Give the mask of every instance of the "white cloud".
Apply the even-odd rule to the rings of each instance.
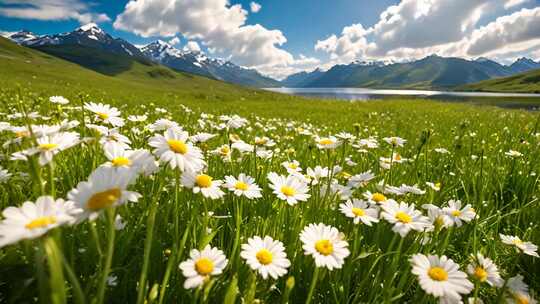
[[[302,54],[299,54],[298,58],[295,59],[294,62],[287,65],[267,66],[263,66],[256,69],[263,74],[279,80],[283,79],[287,76],[301,71],[312,70],[319,66],[322,62],[318,59],[313,57],[308,57]]]
[[[344,28],[340,35],[332,35],[325,39],[316,42],[315,49],[329,54],[330,60],[327,64],[346,63],[356,60],[384,59],[401,61],[420,58],[433,54],[471,58],[481,56],[489,56],[499,58],[508,53],[517,56],[519,52],[531,52],[540,47],[540,7],[533,9],[526,9],[498,18],[484,26],[479,26],[480,20],[503,14],[506,8],[518,6],[528,1],[516,0],[403,0],[397,5],[388,7],[380,16],[378,22],[368,28],[358,23]]]
[[[0,7],[0,14],[8,17],[25,19],[48,20],[67,20],[72,19],[76,20],[82,24],[93,22],[106,22],[111,20],[106,14],[97,14],[90,11],[90,6],[83,1],[75,0],[1,0],[4,6]]]
[[[506,0],[504,6],[505,9],[508,9],[525,4],[526,3],[530,2],[530,0]]]
[[[190,41],[183,47],[184,51],[199,52],[201,51],[201,49],[199,45],[196,41]]]
[[[257,13],[261,10],[262,6],[258,3],[254,2],[251,2],[250,5],[250,9],[252,13]]]
[[[162,36],[169,37],[180,34],[189,39],[198,39],[210,50],[223,57],[231,58],[231,60],[240,65],[251,67],[285,66],[294,63],[294,58],[290,53],[280,48],[287,40],[281,31],[267,29],[259,24],[251,25],[246,25],[247,13],[240,5],[229,5],[227,0],[133,0],[128,2],[123,12],[115,18],[114,28],[133,32],[144,37],[155,36]]]
[[[175,45],[180,43],[180,38],[176,37],[174,37],[167,42],[171,45]]]

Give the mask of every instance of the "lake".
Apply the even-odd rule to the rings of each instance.
[[[531,110],[537,110],[540,105],[540,94],[524,93],[510,93],[476,92],[443,91],[425,90],[411,90],[389,89],[353,88],[282,88],[264,88],[270,91],[315,98],[351,100],[365,100],[382,99],[394,97],[409,98],[419,98],[434,99],[444,101],[465,101],[470,100],[480,104],[490,104],[507,108],[521,108]]]

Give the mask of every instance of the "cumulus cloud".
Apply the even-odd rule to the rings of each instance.
[[[196,41],[190,41],[183,47],[184,51],[199,52],[201,51],[201,49],[199,45]]]
[[[257,13],[261,10],[262,6],[258,3],[254,2],[251,2],[250,5],[250,9],[252,13]]]
[[[76,20],[82,24],[92,22],[105,22],[110,21],[110,18],[105,14],[94,13],[90,11],[89,5],[83,1],[75,0],[3,0],[2,2],[3,6],[0,6],[0,14],[8,17],[25,19],[48,20],[67,20],[72,19]]]
[[[496,13],[500,14],[510,7],[516,7],[528,1],[517,0],[403,0],[398,4],[387,8],[373,26],[366,28],[361,24],[353,24],[344,28],[340,35],[332,35],[325,39],[317,41],[314,48],[329,54],[331,63],[346,63],[356,60],[384,59],[395,60],[417,59],[434,53],[443,56],[455,56],[469,58],[488,55],[494,58],[506,53],[515,53],[521,50],[530,50],[539,45],[540,33],[540,8],[522,10],[496,19],[483,26],[479,26],[480,20]]]
[[[238,4],[230,5],[227,0],[140,0],[136,1],[130,0],[124,10],[116,19],[114,23],[114,28],[133,32],[144,37],[155,36],[171,37],[180,34],[190,40],[197,39],[203,43],[208,49],[241,65],[251,67],[284,66],[295,63],[292,55],[281,47],[287,40],[281,31],[267,29],[259,24],[247,25],[246,21],[248,12]]]

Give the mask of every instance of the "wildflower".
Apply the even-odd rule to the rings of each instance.
[[[433,190],[437,192],[440,191],[441,187],[441,183],[438,183],[426,182],[426,185],[430,187]]]
[[[223,182],[220,180],[215,180],[210,176],[206,174],[193,172],[188,170],[183,172],[182,177],[182,185],[188,188],[192,188],[193,193],[201,193],[205,197],[213,199],[217,199],[221,198],[225,194],[220,188]]]
[[[252,145],[248,144],[241,140],[234,142],[231,146],[232,149],[236,149],[237,150],[241,153],[249,153],[254,151],[254,147]]]
[[[439,207],[432,204],[423,204],[422,208],[427,210],[428,214],[428,217],[433,227],[433,229],[437,229],[451,227],[454,223],[444,211],[440,208]]]
[[[128,202],[136,202],[142,196],[136,192],[128,191],[127,187],[133,178],[134,170],[115,170],[115,168],[102,166],[97,168],[89,177],[87,181],[79,182],[76,188],[71,190],[68,194],[68,199],[74,202],[76,206],[83,211],[77,215],[79,221],[89,218],[93,221],[99,214],[99,212],[109,207],[118,206]]]
[[[523,276],[519,274],[509,279],[506,284],[507,290],[507,294],[506,301],[507,303],[526,304],[534,304],[538,303],[529,295],[529,288],[527,284],[523,280]]]
[[[505,155],[513,158],[518,158],[523,156],[523,154],[518,151],[512,150],[507,151],[509,152],[505,152]]]
[[[287,171],[290,175],[291,174],[298,172],[301,172],[302,170],[298,161],[294,160],[292,161],[286,161],[281,164]]]
[[[188,133],[183,131],[179,132],[173,129],[167,129],[164,133],[164,135],[156,135],[149,139],[149,145],[155,148],[154,153],[157,154],[161,161],[168,163],[173,169],[178,168],[182,171],[200,171],[205,165],[202,153],[200,149],[187,142],[188,137]]]
[[[518,237],[516,236],[512,236],[500,234],[500,237],[503,243],[506,244],[514,246],[518,249],[522,251],[526,254],[529,255],[536,257],[540,257],[539,256],[537,252],[538,247],[532,243],[523,241]]]
[[[421,212],[415,209],[413,204],[409,205],[404,202],[398,203],[391,199],[382,205],[383,212],[381,214],[382,217],[390,223],[394,225],[392,229],[394,232],[399,233],[401,237],[405,237],[410,230],[422,231],[430,227],[429,219],[421,214]]]
[[[242,244],[242,249],[240,256],[244,259],[251,269],[256,270],[265,280],[269,276],[275,279],[284,275],[287,273],[287,269],[291,264],[289,260],[287,259],[283,243],[268,236],[266,236],[262,239],[256,235],[255,237],[249,238],[247,244]]]
[[[368,182],[374,178],[375,178],[375,175],[370,170],[356,175],[351,176],[348,180],[348,186],[352,188],[357,188],[365,186]]]
[[[435,148],[434,151],[441,154],[448,154],[450,153],[447,149],[443,148]]]
[[[452,260],[443,255],[441,257],[433,255],[426,256],[422,254],[414,254],[410,260],[412,267],[412,273],[417,276],[421,287],[425,292],[434,296],[440,299],[442,303],[460,303],[461,299],[461,294],[468,294],[474,287],[472,283],[467,279],[467,275],[463,272],[459,270],[459,266]]]
[[[387,202],[388,198],[383,194],[378,192],[372,193],[370,191],[366,191],[363,195],[368,201],[374,204],[382,204],[386,202]]]
[[[52,103],[64,105],[69,103],[69,100],[62,96],[51,96],[50,98],[49,96],[49,101]]]
[[[115,142],[108,142],[103,147],[104,153],[109,161],[104,165],[117,168],[134,168],[138,173],[142,173],[147,176],[155,172],[158,168],[158,167],[154,158],[149,151],[143,149],[133,150],[126,150],[123,145]]]
[[[482,283],[486,282],[490,285],[496,287],[500,287],[503,285],[503,281],[500,275],[497,267],[490,258],[484,257],[481,253],[477,253],[477,255],[473,257],[473,262],[469,264],[467,268],[467,272],[478,281]]]
[[[111,107],[110,105],[99,103],[95,103],[91,102],[89,103],[85,103],[84,108],[94,113],[97,120],[106,124],[109,124],[115,127],[120,127],[124,125],[124,120],[120,116],[120,111],[115,107]]]
[[[262,197],[261,192],[261,188],[255,184],[255,179],[242,173],[237,178],[230,176],[225,176],[225,187],[235,194],[237,196],[244,196],[250,199],[258,198]]]
[[[186,277],[186,281],[184,283],[184,288],[188,289],[195,288],[203,284],[211,276],[215,276],[221,274],[227,265],[228,261],[224,255],[223,251],[209,245],[208,245],[201,251],[193,248],[190,253],[190,258],[184,262],[180,263],[179,267],[182,271],[182,274]]]
[[[384,141],[393,146],[398,147],[403,147],[407,140],[403,139],[404,138],[397,137],[393,136],[395,137],[387,137],[383,138]]]
[[[417,195],[422,195],[426,193],[426,191],[419,188],[415,185],[411,186],[403,184],[399,187],[398,186],[398,190],[401,195],[404,195],[410,193]]]
[[[74,132],[66,132],[62,133],[58,133],[51,135],[44,136],[36,139],[38,146],[24,151],[24,154],[29,155],[33,155],[39,153],[39,164],[42,166],[47,164],[52,161],[54,155],[75,145],[79,143],[79,134]]]
[[[179,123],[166,119],[158,119],[158,120],[154,122],[154,123],[147,126],[148,129],[153,132],[164,131],[170,129],[172,129],[177,132],[182,132],[182,128],[177,124]]]
[[[127,119],[132,122],[143,122],[147,120],[147,115],[129,115]]]
[[[336,137],[332,136],[328,137],[324,137],[320,138],[321,137],[315,137],[316,144],[319,149],[334,149],[341,145],[341,143]]]
[[[240,128],[244,126],[248,123],[248,120],[237,115],[229,116],[225,115],[221,115],[223,116],[220,116],[220,120],[225,122],[227,127],[232,129],[236,129]]]
[[[7,207],[2,213],[4,218],[0,223],[0,248],[4,246],[18,242],[21,240],[38,238],[46,233],[50,230],[62,225],[72,222],[74,218],[69,214],[72,210],[71,203],[66,202],[62,199],[55,200],[50,196],[42,196],[37,199],[35,203],[30,201],[24,202],[20,208],[14,207]]]
[[[462,225],[462,222],[469,222],[475,218],[476,214],[474,210],[469,203],[465,207],[461,208],[461,204],[462,204],[460,200],[451,200],[447,203],[449,207],[444,207],[443,210],[456,226],[459,227]]]
[[[328,168],[319,166],[317,166],[313,169],[309,168],[308,167],[306,173],[311,179],[311,184],[313,185],[317,185],[322,178],[324,178],[328,177],[329,173],[329,172]]]
[[[355,225],[361,222],[371,227],[373,222],[379,222],[378,216],[378,212],[377,208],[371,206],[364,200],[353,199],[341,204],[340,205],[340,211],[348,217],[353,219]]]
[[[300,179],[294,175],[290,175],[287,177],[272,172],[268,174],[268,178],[271,183],[269,187],[273,189],[273,193],[276,194],[279,199],[284,200],[290,205],[294,205],[298,203],[298,201],[306,201],[311,195],[307,193],[309,189],[306,182]]]
[[[325,267],[331,270],[335,269],[340,269],[344,263],[344,260],[350,253],[348,249],[348,244],[343,238],[337,229],[334,227],[321,223],[317,224],[310,224],[304,228],[300,235],[300,239],[302,242],[305,255],[310,255],[314,258],[316,267]]]
[[[6,183],[12,176],[12,175],[7,169],[3,169],[0,165],[0,184],[2,183]]]

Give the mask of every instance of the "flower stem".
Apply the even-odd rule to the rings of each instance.
[[[315,268],[310,286],[310,287],[307,298],[305,303],[308,304],[310,304],[312,300],[313,295],[317,282],[319,274],[319,267],[315,267]]]
[[[106,211],[108,220],[108,240],[107,249],[105,257],[105,263],[103,267],[101,281],[99,285],[97,296],[97,304],[104,303],[105,290],[107,283],[107,279],[111,268],[114,251],[115,231],[114,223],[115,219],[115,207],[110,208]]]

